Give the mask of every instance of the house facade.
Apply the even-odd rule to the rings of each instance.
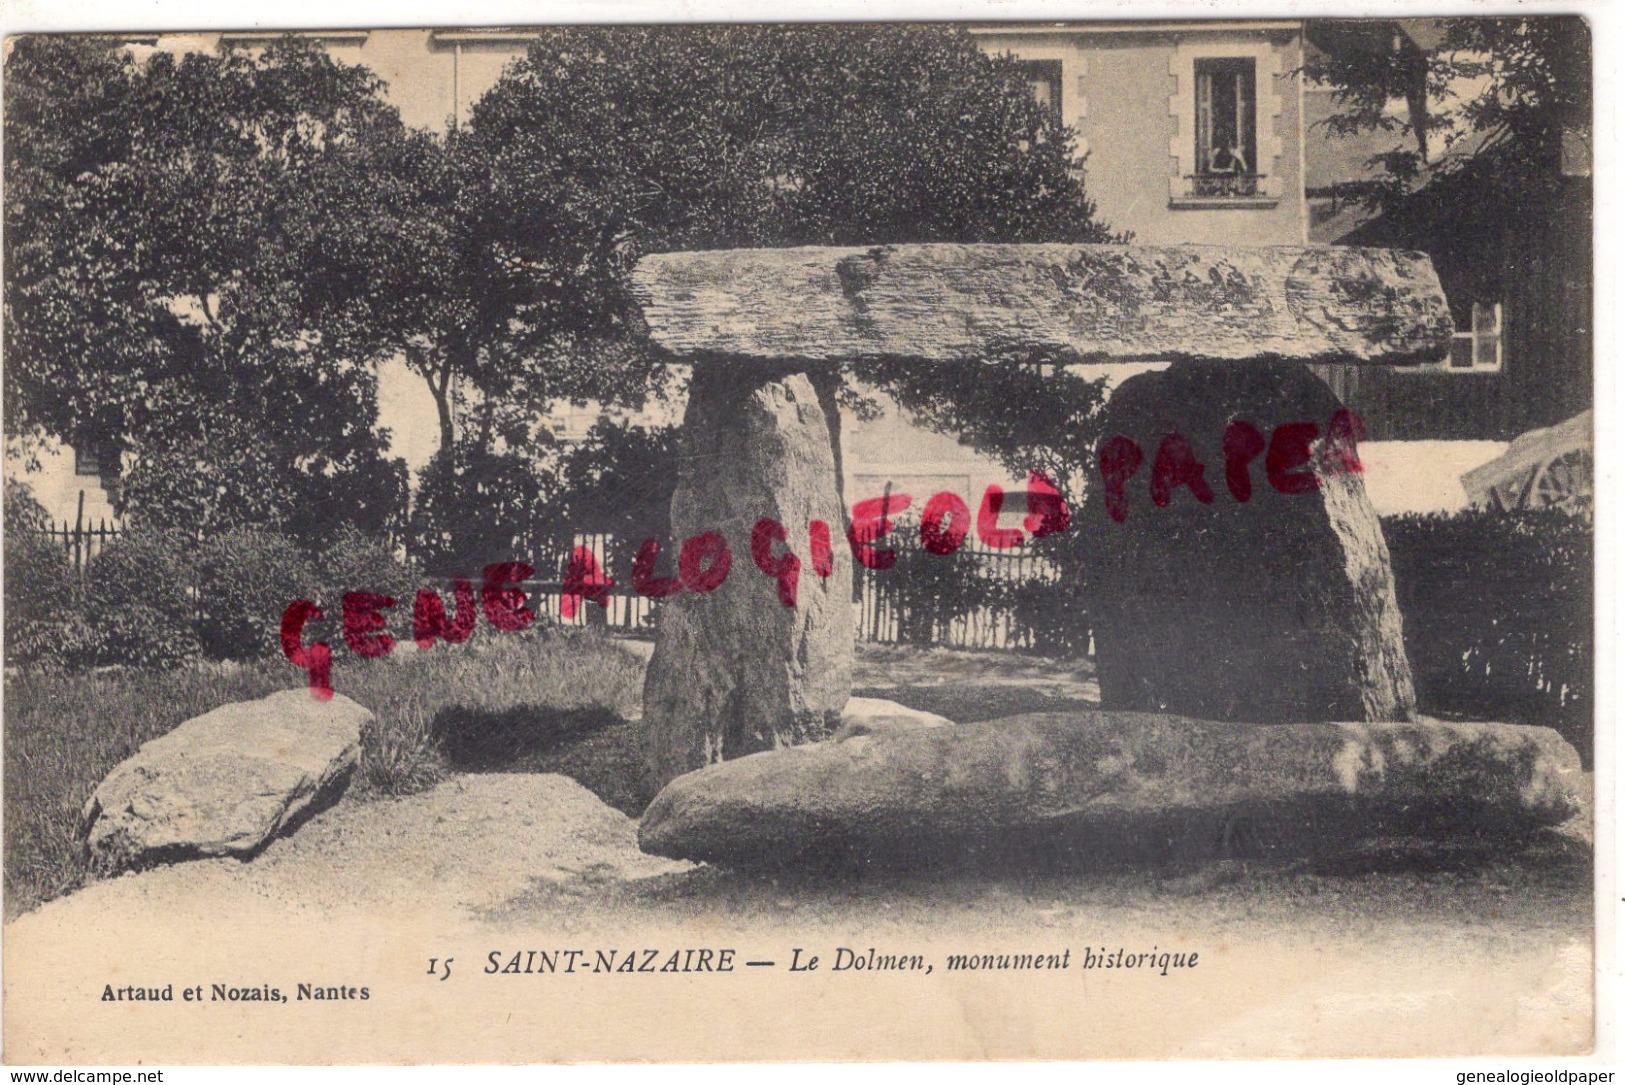
[[[1309,235],[1303,159],[1302,20],[1263,22],[1111,23],[973,26],[970,31],[988,53],[1012,55],[1026,67],[1034,93],[1076,131],[1086,191],[1099,219],[1137,244],[1304,245]],[[905,412],[890,410],[879,421],[847,423],[844,435],[848,493],[878,494],[885,488],[916,494],[948,489],[975,495],[992,482],[1019,493],[1025,484],[970,448],[911,423]],[[1148,366],[1113,366],[1103,368],[1114,383]],[[1020,518],[1026,506],[1020,497],[1006,505],[1007,517]]]
[[[117,525],[114,507],[117,497],[118,475],[117,453],[114,449],[76,448],[50,437],[27,445],[7,440],[5,452],[7,473],[22,479],[56,525],[76,525],[87,530],[102,524]]]
[[[1140,244],[1298,245],[1309,239],[1303,163],[1302,20],[1240,23],[1108,23],[1043,26],[981,26],[972,30],[985,50],[1013,55],[1028,66],[1036,93],[1078,132],[1087,192],[1102,220]]]

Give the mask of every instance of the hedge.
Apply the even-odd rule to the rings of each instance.
[[[1585,517],[1558,511],[1510,513],[1478,510],[1449,515],[1391,517],[1383,519],[1421,711],[1429,714],[1551,726],[1576,745],[1588,766],[1592,762],[1594,633],[1593,525]]]
[[[1553,727],[1576,745],[1587,765],[1591,764],[1593,731],[1593,540],[1590,519],[1559,511],[1510,513],[1473,510],[1457,513],[1383,518],[1421,713],[1443,717],[1495,720]],[[1085,605],[1090,556],[1081,538],[1070,534],[1045,540],[1044,553],[1064,572],[1058,584],[1036,581],[1006,585],[1003,594],[968,580],[956,590],[933,582],[927,603],[954,599],[951,609],[990,603],[1010,605],[1039,652],[1077,657],[1088,651],[1090,624]]]
[[[339,620],[342,594],[351,591],[386,592],[402,600],[389,618],[397,637],[410,637],[413,592],[424,580],[414,567],[399,560],[388,546],[349,528],[313,552],[293,538],[273,530],[245,528],[228,531],[202,544],[178,532],[137,530],[123,534],[91,559],[83,577],[75,576],[60,550],[29,525],[27,504],[8,490],[8,524],[24,525],[5,534],[6,665],[53,671],[75,671],[112,666],[153,670],[170,668],[192,659],[247,660],[280,652],[279,625],[285,607],[296,598],[313,599],[327,616],[311,625],[306,639],[324,639],[344,651]]]

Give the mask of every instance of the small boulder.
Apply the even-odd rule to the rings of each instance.
[[[1235,724],[1145,713],[1072,712],[1039,714],[769,751],[713,765],[675,779],[651,803],[640,822],[639,845],[653,854],[722,863],[784,865],[810,861],[889,861],[920,864],[1030,856],[1101,865],[1188,863],[1227,858],[1319,858],[1343,854],[1371,839],[1409,837],[1450,845],[1523,836],[1563,821],[1577,811],[1584,781],[1577,752],[1552,729],[1492,723]]]
[[[856,737],[885,735],[925,729],[953,726],[953,721],[939,715],[911,708],[890,700],[854,696],[849,698],[843,711],[840,725],[832,737],[834,742],[843,742]]]
[[[303,689],[280,692],[256,701],[229,704],[182,723],[171,732],[146,743],[102,780],[83,811],[92,865],[105,872],[167,860],[232,855],[249,857],[292,823],[334,801],[347,784],[357,761],[361,729],[373,719],[372,713],[341,694],[321,703]]]

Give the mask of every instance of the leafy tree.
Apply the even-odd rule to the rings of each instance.
[[[1591,329],[1590,43],[1585,22],[1576,16],[1398,20],[1383,22],[1310,24],[1309,37],[1324,50],[1308,73],[1334,86],[1341,111],[1328,122],[1335,133],[1391,129],[1401,144],[1375,159],[1375,179],[1334,186],[1333,195],[1358,199],[1380,214],[1342,237],[1345,243],[1419,249],[1430,253],[1459,327],[1472,327],[1476,303],[1495,301],[1505,305],[1504,335],[1516,367],[1539,359],[1540,380],[1510,377],[1518,390],[1502,407],[1505,436],[1571,417],[1593,403]],[[1382,106],[1397,97],[1409,103],[1402,117],[1382,114]]]
[[[649,537],[665,540],[670,532],[670,502],[678,480],[677,427],[644,428],[601,418],[587,433],[583,441],[563,451],[557,471],[560,493],[556,513],[560,526],[586,531],[611,533],[636,546]]]
[[[549,505],[555,493],[552,477],[531,457],[517,452],[494,451],[460,443],[454,453],[439,451],[421,473],[411,516],[410,551],[429,573],[445,576],[477,576],[485,564],[513,560],[515,555],[531,555],[537,544],[537,526],[547,521]]]
[[[417,367],[443,385],[475,388],[482,437],[500,429],[502,404],[524,410],[558,398],[634,403],[645,395],[657,370],[636,342],[637,317],[627,290],[628,272],[645,253],[680,249],[944,241],[1109,241],[1082,189],[1072,132],[1033,97],[1023,70],[1008,58],[989,57],[967,33],[926,26],[573,28],[545,34],[474,108],[468,131],[448,144],[463,181],[457,201],[458,257],[440,264],[466,286],[434,288],[455,318],[433,317]]]
[[[51,527],[49,516],[26,485],[6,477],[3,486],[3,545],[4,577],[3,620],[6,666],[33,663],[48,655],[51,644],[47,629],[60,612],[73,602],[74,584],[72,572],[62,547],[44,533]]]
[[[1358,196],[1377,206],[1392,207],[1422,184],[1458,177],[1481,198],[1518,201],[1533,188],[1548,188],[1565,154],[1590,141],[1589,33],[1580,17],[1565,16],[1332,21],[1311,23],[1310,36],[1317,48],[1305,65],[1307,77],[1332,87],[1340,110],[1325,123],[1333,135],[1382,130],[1396,134],[1396,147],[1376,157],[1377,179],[1343,185],[1344,195]],[[1406,103],[1402,116],[1389,109],[1396,100]]]
[[[129,470],[120,498],[131,521],[204,533],[238,524],[280,524],[299,531],[346,519],[377,528],[397,512],[404,494],[404,471],[384,459],[385,436],[376,429],[375,361],[391,352],[390,328],[401,319],[374,268],[399,256],[384,248],[398,164],[424,152],[382,100],[375,76],[331,61],[317,45],[289,38],[254,56],[226,48],[216,55],[156,53],[141,61],[113,41],[43,36],[18,39],[7,62],[5,235],[6,429],[20,435],[55,434],[76,443],[119,440]]]
[[[1071,501],[1081,498],[1098,439],[1100,415],[1106,396],[1105,382],[1050,363],[1002,359],[985,363],[960,363],[925,367],[902,364],[865,364],[857,372],[873,385],[889,392],[918,419],[939,432],[958,435],[962,441],[997,459],[1011,474],[1025,477],[1029,471],[1041,471]]]

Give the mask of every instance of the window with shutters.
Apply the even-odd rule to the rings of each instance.
[[[1263,175],[1258,166],[1256,67],[1252,58],[1199,58],[1194,65],[1195,123],[1193,157],[1197,171],[1189,178],[1191,195],[1199,197],[1256,197]]]
[[[94,442],[83,442],[74,446],[74,471],[77,476],[98,476],[102,473],[104,465],[109,458],[104,449]]]
[[[1221,40],[1207,37],[1177,42],[1169,57],[1169,73],[1173,78],[1168,107],[1174,123],[1168,147],[1174,166],[1170,182],[1170,208],[1194,210],[1274,208],[1285,196],[1286,145],[1281,133],[1295,129],[1295,123],[1283,124],[1283,88],[1292,88],[1292,77],[1279,48],[1267,40]]]
[[[1035,60],[1022,62],[1022,67],[1026,74],[1035,99],[1059,120],[1062,116],[1062,63],[1058,60]]]

